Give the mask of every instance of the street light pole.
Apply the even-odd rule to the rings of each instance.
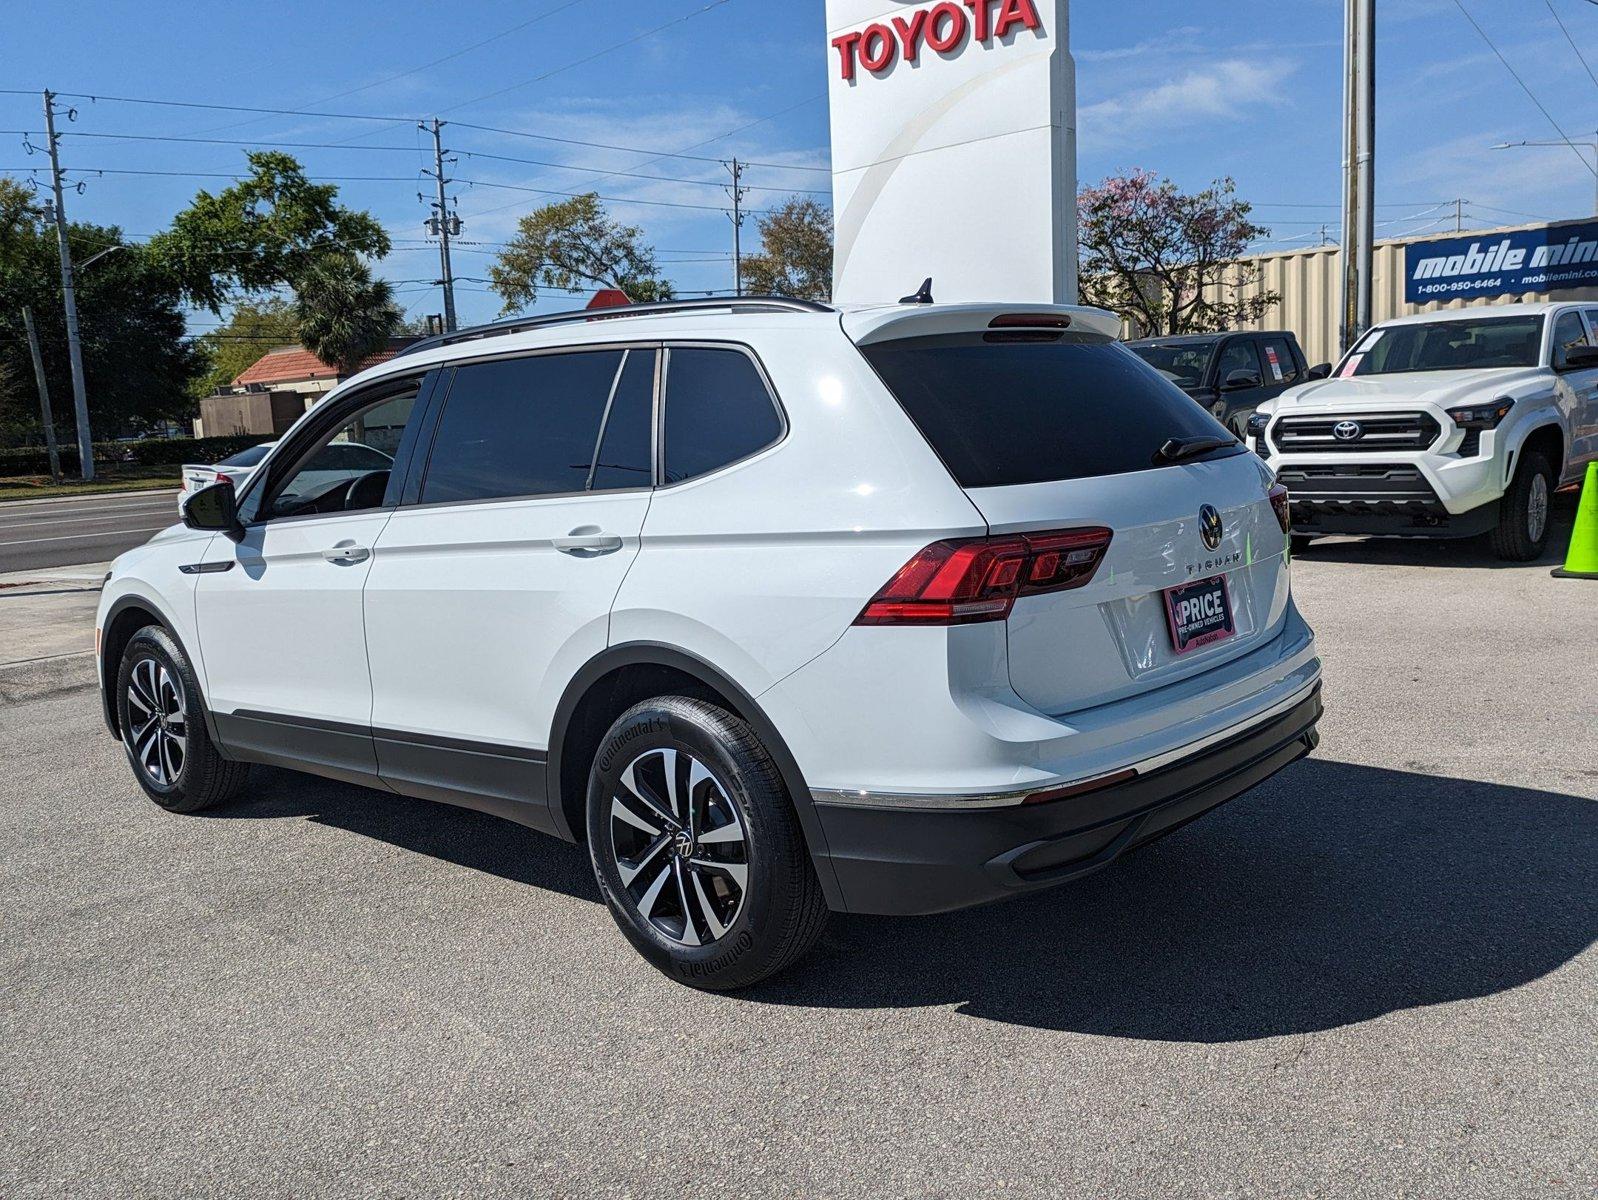
[[[1530,140],[1496,144],[1493,149],[1501,150],[1519,148],[1568,147],[1585,147],[1593,151],[1594,163],[1590,168],[1594,177],[1594,214],[1598,217],[1598,131],[1595,131],[1594,139],[1590,141]]]

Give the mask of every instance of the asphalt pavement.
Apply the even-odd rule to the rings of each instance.
[[[964,914],[921,920],[834,918],[817,954],[792,973],[739,997],[704,996],[671,983],[636,958],[601,906],[583,852],[480,815],[262,769],[247,800],[204,817],[167,816],[141,796],[85,689],[0,708],[0,1196],[742,1196],[1445,1197],[1592,1196],[1598,1177],[1598,650],[1598,584],[1551,580],[1547,565],[1505,568],[1473,548],[1332,543],[1295,564],[1295,583],[1327,662],[1325,739],[1317,756],[1115,868],[1062,890]]]
[[[176,490],[154,492],[122,493],[98,496],[0,503],[0,573],[22,572],[110,559],[147,541],[156,532],[177,521]]]

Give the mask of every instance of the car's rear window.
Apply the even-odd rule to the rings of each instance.
[[[1231,435],[1198,404],[1121,344],[1087,335],[1066,335],[1053,342],[1002,341],[977,333],[900,340],[862,346],[863,353],[964,488],[994,487],[1129,473],[1154,468],[1157,452],[1171,439]],[[1236,442],[1215,455],[1247,452]]]
[[[249,448],[221,461],[217,466],[237,468],[253,467],[259,465],[269,452],[272,447],[268,445]]]

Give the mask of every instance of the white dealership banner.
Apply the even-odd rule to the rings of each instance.
[[[842,303],[898,301],[931,276],[937,301],[1077,302],[1075,70],[1069,47],[1068,0],[827,0],[833,177],[836,236],[834,297]]]

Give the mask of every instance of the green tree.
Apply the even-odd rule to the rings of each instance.
[[[392,288],[386,281],[374,279],[364,264],[352,257],[329,257],[301,276],[294,309],[302,345],[344,375],[353,374],[363,359],[385,347],[403,319],[394,302]]]
[[[386,256],[391,241],[373,216],[338,205],[336,186],[310,182],[293,156],[273,151],[248,152],[250,176],[214,195],[202,190],[189,207],[176,215],[170,229],[150,241],[150,253],[168,270],[185,301],[218,313],[239,294],[260,294],[286,285],[297,290],[306,274],[328,257]]]
[[[490,269],[491,285],[504,301],[504,313],[514,313],[537,301],[540,290],[579,293],[592,286],[619,289],[637,303],[674,298],[673,285],[658,276],[654,250],[642,241],[642,230],[611,219],[596,194],[587,194],[544,207],[520,219],[517,232]]]
[[[788,296],[800,299],[826,301],[831,299],[833,264],[833,218],[830,210],[810,199],[795,197],[759,220],[762,252],[743,257],[743,275],[746,292]]]
[[[67,231],[75,254],[84,259],[110,246],[124,247],[78,273],[77,292],[86,386],[97,438],[140,432],[167,420],[181,421],[194,414],[190,383],[203,368],[203,356],[188,342],[179,293],[169,273],[142,247],[124,244],[119,228],[75,223]],[[69,444],[75,432],[55,230],[44,225],[37,209],[17,203],[19,188],[0,187],[0,301],[0,364],[0,442],[33,441],[39,437],[37,397],[27,342],[21,335],[20,309],[25,305],[33,309],[59,438]]]
[[[190,392],[197,398],[210,395],[226,387],[264,354],[273,349],[298,344],[300,340],[299,322],[293,303],[279,296],[268,296],[260,300],[244,300],[235,305],[224,324],[196,339],[196,348],[207,361],[207,368],[196,380]]]
[[[1226,178],[1195,194],[1182,193],[1174,183],[1149,172],[1136,171],[1081,190],[1079,197],[1080,289],[1083,303],[1105,308],[1137,321],[1144,333],[1163,335],[1219,331],[1260,319],[1280,298],[1278,293],[1252,292],[1260,277],[1260,268],[1240,261],[1250,243],[1269,236],[1270,231],[1250,220],[1252,206],[1236,197],[1234,181]]]

